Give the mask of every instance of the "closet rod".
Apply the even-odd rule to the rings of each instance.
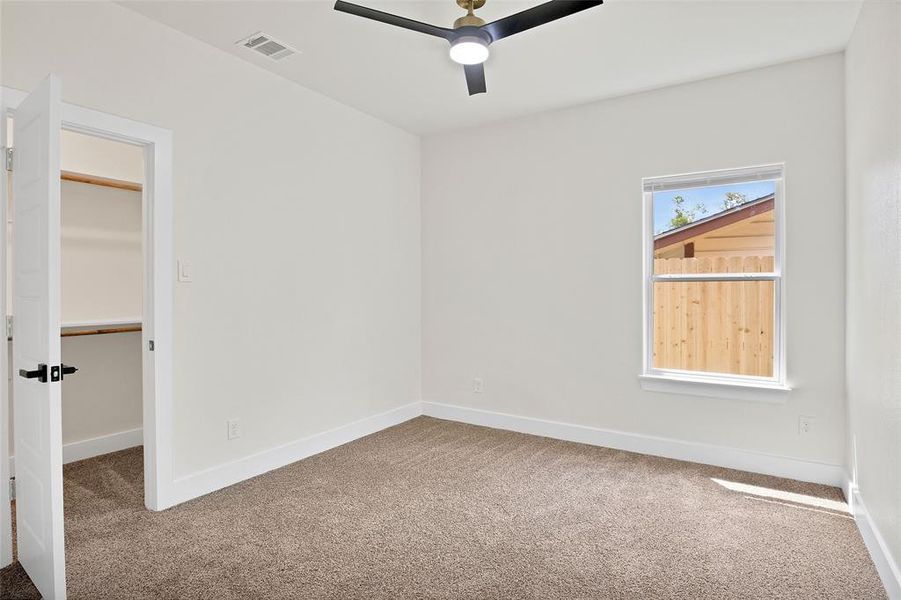
[[[141,326],[129,326],[127,327],[121,327],[83,330],[75,331],[61,332],[61,337],[69,337],[95,335],[100,335],[120,333],[137,332],[143,331]]]
[[[134,182],[84,174],[70,171],[63,170],[61,173],[61,180],[76,182],[115,188],[133,191],[142,191],[142,184]]]

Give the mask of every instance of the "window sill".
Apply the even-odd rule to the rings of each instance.
[[[787,402],[792,387],[776,383],[764,383],[732,381],[719,381],[685,376],[639,375],[641,388],[646,391],[740,400],[780,404]]]

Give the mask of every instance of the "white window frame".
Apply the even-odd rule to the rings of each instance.
[[[784,163],[646,178],[642,181],[643,207],[643,366],[640,378],[642,388],[651,391],[774,402],[784,402],[790,389],[787,380],[785,342],[785,273],[784,263],[785,234]],[[656,368],[653,363],[654,335],[653,315],[654,297],[654,283],[662,281],[774,281],[774,314],[773,377],[766,377]],[[680,274],[654,274],[654,257],[653,194],[658,191],[715,186],[733,183],[745,183],[764,180],[775,182],[774,191],[774,268],[772,273]]]

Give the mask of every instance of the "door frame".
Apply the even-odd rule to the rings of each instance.
[[[172,134],[170,130],[63,102],[62,107],[62,128],[67,130],[143,147],[145,178],[142,195],[143,237],[144,253],[142,335],[144,479],[144,504],[149,510],[158,511],[173,506],[173,288],[174,268],[173,249]],[[8,402],[6,385],[0,385],[0,439],[0,500],[8,500],[9,461],[6,440],[8,432]],[[0,119],[12,115],[27,93],[3,86],[0,90]],[[0,526],[0,567],[11,553],[11,536]],[[0,309],[5,307],[7,265],[4,259],[0,265]],[[0,230],[0,257],[5,257],[6,239],[6,202],[0,209],[3,220]],[[0,373],[8,372],[8,359],[5,345],[0,351]],[[0,505],[0,525],[9,517],[9,502]]]

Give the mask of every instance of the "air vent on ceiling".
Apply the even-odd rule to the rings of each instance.
[[[269,35],[262,32],[258,32],[237,42],[235,42],[272,60],[280,60],[294,54],[298,53],[298,51],[281,42],[274,39]]]

